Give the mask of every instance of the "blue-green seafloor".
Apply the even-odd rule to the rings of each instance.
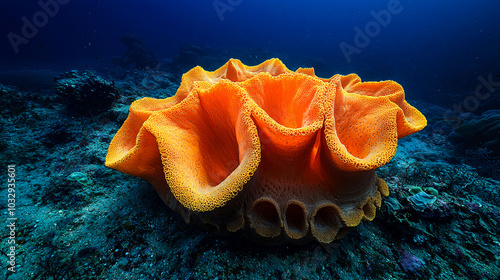
[[[390,163],[378,170],[379,176],[387,181],[391,195],[385,199],[373,222],[363,222],[342,239],[329,244],[310,243],[300,246],[295,245],[263,246],[244,239],[241,235],[219,236],[183,222],[180,216],[166,207],[149,184],[139,179],[104,167],[104,160],[110,141],[126,117],[129,104],[135,99],[146,96],[161,98],[173,95],[178,85],[178,79],[160,71],[136,71],[114,80],[119,96],[111,109],[87,115],[69,113],[61,97],[54,94],[1,86],[3,107],[0,122],[1,135],[0,144],[2,167],[6,169],[8,164],[16,164],[16,274],[8,271],[8,234],[6,226],[2,230],[1,274],[6,279],[500,279],[500,184],[498,176],[499,160],[488,156],[482,148],[459,146],[450,140],[447,134],[435,128],[446,109],[428,103],[409,101],[427,116],[430,125],[425,130],[400,141],[397,154]],[[0,208],[2,224],[7,224],[7,190],[2,187]],[[2,182],[7,182],[5,170],[2,174]]]

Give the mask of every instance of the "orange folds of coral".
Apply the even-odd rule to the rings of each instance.
[[[144,179],[153,185],[165,203],[183,216],[187,222],[198,222],[220,232],[243,232],[264,242],[306,241],[313,239],[327,243],[344,236],[349,228],[357,226],[361,220],[372,220],[381,204],[382,196],[388,196],[387,184],[375,174],[375,169],[387,163],[395,155],[398,139],[419,131],[426,126],[426,119],[420,112],[405,101],[403,88],[394,81],[362,82],[357,75],[336,75],[328,79],[317,78],[312,68],[300,68],[293,73],[279,59],[271,59],[250,68],[234,58],[217,70],[211,73],[197,66],[182,76],[182,82],[175,96],[164,99],[143,98],[132,103],[129,116],[112,141],[106,159],[106,166]]]

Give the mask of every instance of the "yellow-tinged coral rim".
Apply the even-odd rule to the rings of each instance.
[[[312,110],[316,112],[312,121],[305,125],[302,123],[297,127],[289,127],[279,122],[275,119],[262,107],[257,104],[258,101],[252,98],[250,93],[246,94],[249,96],[248,101],[245,105],[250,108],[253,117],[255,117],[261,120],[280,133],[287,136],[308,135],[320,129],[323,125],[324,118],[322,98],[325,93],[325,85],[321,83],[321,81],[310,76],[292,73],[285,73],[277,76],[273,76],[268,73],[261,73],[239,84],[247,91],[252,91],[251,84],[255,81],[267,80],[279,83],[280,82],[289,80],[298,76],[302,76],[305,83],[309,82],[317,88],[312,98],[310,98],[310,104],[307,103],[308,109],[303,112],[304,114]],[[276,92],[268,92],[264,94],[276,94]],[[300,89],[300,83],[296,89]]]
[[[260,145],[256,128],[250,117],[250,111],[242,105],[247,98],[241,88],[229,82],[221,82],[209,88],[201,88],[194,90],[180,103],[151,117],[145,124],[146,129],[156,136],[164,168],[165,178],[170,188],[172,193],[181,204],[194,211],[205,212],[221,207],[238,194],[253,175],[260,161]],[[227,125],[235,125],[225,128],[235,132],[238,149],[239,159],[238,166],[225,178],[215,186],[210,183],[209,174],[203,172],[211,167],[210,160],[201,156],[205,151],[200,150],[211,143],[217,144],[221,137],[221,133],[201,133],[201,138],[192,137],[198,128],[202,131],[219,131],[220,127],[210,126],[210,118],[218,118],[211,113],[234,111],[235,120],[226,120]],[[220,108],[216,111],[209,110],[211,106],[223,103],[217,103],[217,97],[227,101],[227,108]],[[233,95],[216,95],[222,90],[231,90]]]
[[[300,68],[295,72],[290,71],[279,59],[271,59],[255,66],[246,66],[238,59],[232,59],[213,73],[197,66],[183,75],[182,82],[175,96],[164,99],[142,98],[131,105],[129,116],[112,141],[106,159],[106,165],[129,174],[152,180],[146,168],[133,169],[140,163],[139,153],[148,152],[147,160],[152,166],[155,161],[161,161],[166,182],[175,198],[188,209],[201,212],[214,210],[223,206],[241,192],[259,166],[261,158],[261,141],[256,122],[264,123],[274,134],[289,137],[311,135],[323,129],[325,140],[333,162],[338,169],[345,171],[372,170],[387,163],[395,155],[398,139],[423,129],[426,124],[425,117],[404,100],[404,91],[400,85],[392,81],[362,83],[360,78],[354,73],[346,76],[336,75],[326,79],[316,77],[312,68]],[[373,220],[375,207],[380,207],[380,195],[388,195],[387,185],[377,180],[378,196],[365,198],[362,203],[367,210],[354,208],[348,216],[343,216],[342,211],[338,210],[343,222],[349,226],[356,226],[361,218]],[[291,83],[299,83],[289,88],[300,92],[280,92],[290,102],[303,102],[296,108],[289,104],[278,104],[280,99],[272,96],[262,96],[278,92],[282,82],[287,86]],[[234,141],[228,154],[219,158],[218,152],[208,153],[205,149],[221,148],[218,137],[224,137],[226,142]],[[220,167],[220,162],[232,157],[238,162],[237,167],[226,168]],[[296,114],[307,115],[308,120],[292,121],[285,118],[297,118]],[[276,83],[271,92],[258,92],[270,83]],[[278,115],[270,112],[271,107],[281,110]],[[158,146],[156,152],[151,145],[155,140]],[[277,118],[284,112],[291,115]],[[207,173],[213,166],[214,174]],[[286,106],[294,108],[281,108],[275,106]]]
[[[347,76],[336,75],[330,79],[329,83],[336,86],[335,90],[327,91],[325,103],[325,134],[328,146],[332,153],[334,162],[342,169],[353,171],[358,170],[369,170],[377,168],[389,162],[396,152],[398,139],[420,130],[425,126],[426,122],[425,118],[420,112],[416,113],[414,108],[404,101],[404,92],[401,86],[393,81],[375,82],[367,82],[372,85],[376,85],[377,89],[371,97],[363,85],[367,83],[361,83],[361,79],[355,73]],[[368,131],[372,130],[373,135],[362,140],[355,141],[353,146],[353,139],[344,137],[338,134],[346,130],[354,132],[358,128],[360,133],[357,137],[369,136]],[[361,148],[353,154],[355,145],[361,145],[369,141],[376,141],[377,137],[382,139],[380,146],[367,146],[370,150]],[[370,122],[376,127],[357,127],[352,125],[360,124],[359,119],[377,117],[378,121]],[[346,116],[353,120],[343,127],[339,122],[345,122]],[[356,106],[354,112],[349,108]]]

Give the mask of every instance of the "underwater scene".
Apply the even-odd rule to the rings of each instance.
[[[500,2],[495,0],[466,1],[382,0],[335,1],[219,0],[161,1],[5,0],[0,2],[0,163],[1,279],[193,279],[292,279],[500,279]]]

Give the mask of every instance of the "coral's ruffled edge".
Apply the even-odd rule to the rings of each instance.
[[[207,186],[194,186],[196,182],[208,182],[214,179],[201,178],[191,170],[178,173],[182,168],[172,166],[175,159],[183,160],[180,154],[175,158],[168,159],[168,152],[165,147],[174,147],[175,142],[159,143],[156,136],[164,130],[156,128],[147,121],[171,115],[186,104],[199,101],[199,95],[214,86],[230,84],[224,80],[235,82],[246,81],[263,72],[273,76],[291,72],[277,59],[272,59],[253,67],[244,66],[241,61],[232,59],[221,68],[213,72],[204,71],[201,67],[197,67],[186,73],[176,95],[166,99],[159,99],[146,98],[135,101],[131,106],[129,116],[112,141],[106,159],[106,166],[117,169],[125,173],[143,178],[153,184],[157,180],[161,180],[163,173],[175,197],[187,208],[197,211],[209,211],[224,205],[237,194],[250,179],[253,172],[257,167],[255,163],[260,156],[259,140],[250,116],[256,109],[245,92],[240,93],[242,119],[238,118],[238,125],[247,126],[249,140],[251,153],[243,151],[240,146],[240,163],[244,162],[242,169],[235,169],[237,175],[231,176],[236,183],[223,180],[208,191]],[[388,162],[396,151],[397,139],[420,130],[427,124],[424,116],[405,101],[401,86],[392,81],[380,82],[380,91],[372,93],[364,91],[366,83],[362,83],[357,75],[352,74],[347,76],[336,75],[329,79],[321,79],[325,86],[334,88],[324,96],[324,112],[326,141],[337,166],[347,171],[374,169]],[[365,152],[361,146],[353,153],[343,142],[343,136],[337,130],[341,115],[339,104],[374,99],[389,109],[379,114],[384,117],[388,117],[388,123],[381,123],[380,131],[391,140],[389,144],[380,147],[374,152]],[[299,69],[296,73],[300,75],[309,75],[317,79],[312,69]],[[368,112],[375,108],[366,108]],[[390,130],[391,126],[398,128]],[[163,161],[163,170],[160,169]],[[157,145],[164,147],[159,149]],[[166,160],[171,164],[165,164]]]

